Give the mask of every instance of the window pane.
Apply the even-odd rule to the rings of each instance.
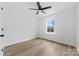
[[[53,19],[48,19],[47,22],[47,32],[54,32],[54,30],[55,20]]]

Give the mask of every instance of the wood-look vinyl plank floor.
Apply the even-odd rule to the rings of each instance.
[[[6,47],[5,46],[4,52],[4,56],[78,56],[78,54],[76,48],[74,47],[63,44],[59,43],[46,40],[44,39],[39,38],[35,39],[24,42],[16,44]]]

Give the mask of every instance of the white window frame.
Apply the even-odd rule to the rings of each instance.
[[[56,34],[55,29],[55,24],[54,27],[54,32],[47,32],[47,25],[49,24],[47,24],[49,17],[47,20],[46,18],[46,32],[45,30],[46,34]],[[56,20],[53,18],[49,18],[51,19],[54,20],[52,19]]]

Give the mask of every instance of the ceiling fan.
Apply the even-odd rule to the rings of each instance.
[[[39,13],[40,10],[41,12],[47,14],[43,11],[50,8],[51,8],[51,6],[43,7],[42,9],[42,5],[41,7],[40,2],[36,2],[38,7],[38,9],[30,8],[28,9],[31,10],[37,10],[36,15]]]

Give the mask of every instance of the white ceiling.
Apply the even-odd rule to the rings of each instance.
[[[40,2],[41,6],[44,7],[48,6],[52,6],[52,8],[45,10],[46,14],[44,14],[40,12],[39,13],[37,16],[44,16],[56,13],[70,8],[75,7],[77,3],[75,2]],[[32,5],[32,8],[38,8],[36,3],[34,2],[29,4],[31,4],[30,8]],[[35,10],[31,11],[32,12]],[[35,12],[36,14],[36,11]]]
[[[53,14],[76,6],[78,2],[40,2],[41,5],[42,7],[46,7],[46,6],[52,6],[52,8],[48,9],[47,10],[44,10],[46,12],[46,14],[42,13],[41,10],[38,15],[36,15],[37,10],[29,10],[29,8],[38,8],[37,4],[36,4],[36,2],[24,2],[24,3],[18,2],[18,4],[23,4],[24,7],[24,10],[26,14],[26,11],[31,14],[36,16],[42,17],[42,16],[47,16],[47,15]],[[5,2],[5,3],[3,3],[5,5],[6,4],[9,4]],[[9,3],[10,4],[10,3]],[[11,3],[12,4],[12,3]],[[14,3],[13,3],[14,4]],[[17,4],[17,3],[16,4]],[[22,8],[22,7],[21,7]]]

